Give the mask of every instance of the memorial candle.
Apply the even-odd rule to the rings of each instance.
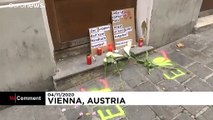
[[[102,53],[102,48],[97,48],[97,55],[101,55]]]
[[[113,45],[112,44],[108,44],[108,50],[109,52],[113,52]]]
[[[92,56],[91,55],[87,55],[86,61],[87,59],[87,64],[90,65],[92,64]]]
[[[142,47],[143,45],[143,39],[141,37],[138,41],[138,47]]]

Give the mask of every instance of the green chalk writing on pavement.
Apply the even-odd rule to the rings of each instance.
[[[159,57],[155,58],[152,62],[152,63],[161,67],[168,66],[173,66],[172,62],[170,62],[172,61],[168,59],[167,61],[164,57]]]
[[[101,118],[101,120],[106,120],[121,116],[125,116],[125,113],[119,105],[117,105],[115,106],[118,111],[118,113],[114,114],[108,109],[106,109],[103,113],[103,111],[101,110],[97,110],[97,112]],[[103,89],[99,89],[95,88],[89,89],[90,92],[109,92],[113,91],[109,88],[108,82],[105,80],[102,79],[98,82],[102,83],[104,88]],[[88,91],[84,88],[81,88],[80,90],[81,92],[85,92]],[[106,114],[109,116],[104,116],[104,112],[108,113]]]
[[[164,57],[157,57],[152,60],[152,63],[160,67],[162,67],[173,66],[172,61],[167,57],[166,52],[162,51],[164,52],[161,51],[161,52]],[[181,70],[179,69],[174,70],[168,71],[173,75],[171,76],[165,73],[163,73],[164,77],[169,80],[173,80],[186,74]]]
[[[101,120],[106,120],[121,116],[125,116],[125,113],[119,105],[116,105],[116,107],[118,111],[118,113],[114,114],[108,109],[105,110],[105,111],[107,114],[107,116],[105,116],[103,111],[101,110],[99,110],[97,111],[101,118]]]
[[[171,80],[173,80],[184,75],[185,75],[185,73],[179,69],[176,69],[176,71],[172,70],[173,71],[170,71],[173,76],[169,76],[169,75],[164,73],[163,75],[168,79]]]

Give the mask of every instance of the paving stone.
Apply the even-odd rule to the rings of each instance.
[[[213,120],[213,108],[211,108],[209,109],[201,115],[203,116],[203,117],[207,119],[205,120]]]
[[[184,71],[186,74],[177,78],[175,79],[182,84],[184,82],[189,79],[193,77],[193,74],[187,70]]]
[[[212,69],[213,69],[213,61],[209,63],[208,62],[207,67],[208,67]]]
[[[149,55],[149,59],[152,60],[153,60],[158,57],[163,57],[163,56],[161,52],[162,51],[166,52],[167,55],[168,53],[168,51],[164,49],[165,50],[155,50],[155,52],[153,52],[150,54]]]
[[[202,54],[197,54],[199,55],[195,56],[193,60],[198,62],[201,63],[205,64],[211,61],[212,59],[212,58],[206,55]]]
[[[195,115],[201,111],[205,106],[183,106],[187,111],[194,115]]]
[[[182,49],[181,50],[180,52],[185,55],[191,58],[193,58],[199,54],[200,54],[202,53],[198,51],[188,47],[186,47]]]
[[[205,118],[201,115],[200,115],[195,119],[200,120],[208,120]]]
[[[151,71],[151,74],[147,75],[145,76],[155,84],[161,81],[165,80],[162,72],[158,69],[155,69]]]
[[[78,86],[76,86],[75,90],[76,88],[79,92],[82,88],[85,89],[87,91],[91,91],[97,89],[97,90],[102,89],[104,88],[103,84],[99,81],[101,79],[97,78],[95,79],[97,80],[89,81],[87,82]],[[108,82],[107,79],[106,81]]]
[[[203,49],[201,52],[205,54],[205,55],[209,55],[209,56],[213,54],[213,49],[212,45],[213,47],[213,42],[209,43],[207,46],[207,48]]]
[[[184,38],[188,40],[183,40],[181,41],[185,46],[196,50],[200,50],[206,47],[206,46],[198,41],[199,38],[195,36],[191,36],[193,35],[189,36],[188,36]]]
[[[159,51],[164,50],[162,51],[166,51],[167,54],[171,53],[175,51],[176,51],[177,47],[176,48],[176,43],[172,43],[168,44],[157,49]]]
[[[176,115],[182,111],[179,106],[150,106],[153,111],[159,116],[161,120],[170,120]]]
[[[202,63],[208,63],[211,59],[212,58],[207,55],[203,54],[203,53],[187,47],[183,49],[182,48],[181,53],[182,53],[186,56],[187,56],[196,61]]]
[[[122,72],[122,77],[125,82],[131,87],[133,88],[137,86],[141,83],[148,80],[147,79],[145,76],[144,74],[143,76],[141,69],[136,65],[127,65],[123,71]]]
[[[98,106],[94,108],[93,107],[93,111],[97,111],[101,111],[105,117],[109,116],[109,114],[105,111],[111,111],[109,112],[113,115],[114,114],[118,114],[119,112],[119,114],[123,112],[124,112],[123,116],[122,114],[116,117],[111,118],[110,120],[119,120],[117,119],[121,120],[119,119],[124,118],[124,120],[125,120],[126,116],[125,111],[126,113],[125,109],[120,106],[122,110],[123,111],[119,111],[119,109],[117,109],[117,107],[113,105],[114,106]],[[97,113],[97,117],[100,118],[102,117],[98,114],[98,112]]]
[[[158,84],[158,85],[162,90],[167,91],[184,91],[185,90],[184,86],[183,86],[175,81],[171,80],[164,80],[164,81]]]
[[[151,91],[149,92],[154,91],[158,91],[156,87],[150,82],[148,82],[150,81],[146,82],[140,85],[135,88],[134,89],[134,90],[139,91]]]
[[[66,120],[61,112],[58,108],[59,107],[53,106],[48,106],[50,107],[42,106],[12,106],[14,107],[10,107],[1,111],[0,112],[1,120],[46,120],[47,118],[51,120]]]
[[[197,77],[194,78],[189,81],[190,82],[185,83],[185,86],[193,91],[213,91],[213,87],[208,84],[207,83],[202,81],[202,80]]]
[[[172,52],[174,53],[169,54],[169,58],[174,62],[175,62],[182,66],[186,66],[192,63],[194,61],[189,58],[185,57],[185,56],[180,54],[176,52]]]
[[[173,120],[196,120],[192,118],[188,115],[189,114],[184,113],[181,114],[176,118]]]
[[[155,119],[151,119],[154,120],[160,120],[160,118],[153,118]]]
[[[107,78],[108,83],[109,85],[109,89],[110,87],[112,91],[133,91],[133,89],[122,79],[124,79],[123,76],[121,80],[119,76],[119,75],[114,76],[116,75],[112,76],[111,76]]]
[[[213,76],[208,79],[206,81],[213,86]]]
[[[212,73],[213,71],[210,70],[210,69],[199,63],[196,63],[188,67],[188,69],[198,76],[202,78],[204,78]]]
[[[200,44],[204,45],[198,50],[202,50],[202,49],[206,47],[204,46],[207,46],[212,40],[211,41],[212,37],[212,36],[201,34],[193,34],[189,35],[189,36],[194,39],[191,40],[195,40],[193,41],[199,44]],[[186,47],[188,48],[187,45]],[[194,49],[197,50],[199,49]]]
[[[154,112],[147,106],[127,106],[129,107],[125,108],[125,110],[128,120],[152,120],[156,118],[154,117],[156,117]]]
[[[187,80],[193,76],[193,73],[177,65],[175,65],[175,68],[180,70],[181,71],[173,70],[163,70],[165,74],[166,74],[171,77],[176,76],[173,74],[175,73],[176,74],[181,73],[179,74],[183,74],[181,72],[185,73],[184,74],[184,75],[176,77],[175,79],[180,83],[182,83]],[[173,71],[174,73],[172,73]],[[169,78],[168,80],[170,80]]]
[[[212,39],[213,35],[212,32],[213,34],[213,29],[209,29],[203,32],[197,34],[199,35],[202,36],[208,36],[212,38],[208,40],[210,41],[213,41]]]
[[[97,80],[90,81],[83,84],[75,88],[78,89],[80,92],[80,88],[81,90],[82,88],[86,90],[87,91],[101,90],[105,88],[104,84],[99,80],[104,80],[107,84],[109,89],[111,89],[111,91],[132,91],[131,87],[129,87],[125,81],[119,79],[121,78],[117,75],[109,75],[109,77],[107,77],[107,79],[96,78]]]
[[[92,118],[93,117],[84,115],[89,112],[87,108],[84,106],[79,106],[79,108],[73,109],[75,108],[65,111],[64,114],[67,120],[79,120],[77,119],[82,120],[92,120]],[[85,114],[82,116],[80,116],[80,112],[81,113]]]

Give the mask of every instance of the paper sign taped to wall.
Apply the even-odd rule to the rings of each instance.
[[[100,48],[102,48],[103,52],[107,52],[108,51],[107,46],[109,44],[110,44],[114,45],[112,32],[112,28],[111,24],[108,25],[100,26],[92,28],[89,28],[90,41],[91,47],[91,54],[94,55],[97,53],[97,49]]]
[[[134,12],[134,8],[127,8],[129,9],[118,10],[112,11],[112,22],[113,30],[115,45],[116,49],[120,49],[126,46],[127,44],[126,40],[127,41],[131,41],[132,43],[132,45],[134,45],[136,44],[135,21]]]

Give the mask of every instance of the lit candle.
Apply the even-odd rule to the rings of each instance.
[[[87,55],[87,64],[90,65],[92,64],[92,56],[91,55]]]
[[[102,48],[97,48],[97,55],[101,55],[102,53]]]
[[[112,52],[113,50],[113,45],[112,44],[108,44],[108,51]]]
[[[143,39],[141,37],[138,41],[138,47],[142,47],[143,45]]]

